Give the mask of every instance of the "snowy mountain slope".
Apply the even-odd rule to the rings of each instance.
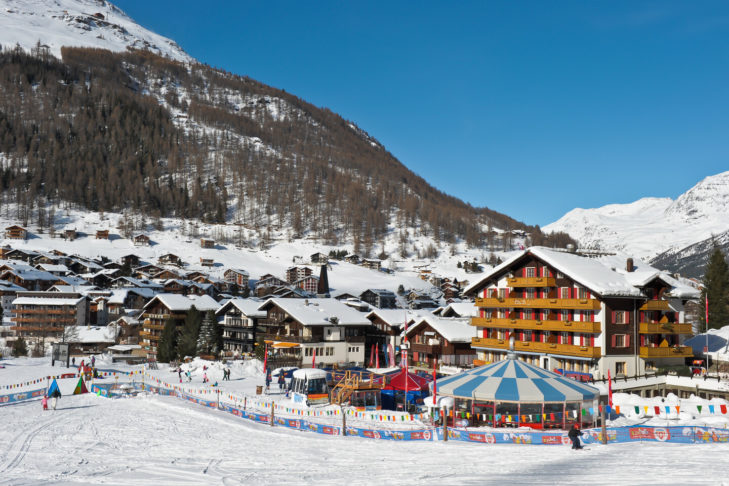
[[[114,5],[103,0],[3,0],[0,4],[0,44],[7,48],[18,44],[26,50],[33,48],[38,42],[49,47],[51,54],[60,58],[61,46],[77,46],[102,48],[114,51],[124,51],[128,48],[148,50],[162,56],[185,62],[194,60],[173,41],[140,26]]]
[[[574,209],[557,221],[544,227],[544,232],[565,231],[578,240],[582,247],[625,252],[646,259],[651,259],[664,252],[675,252],[729,230],[729,171],[707,177],[675,200],[668,198],[644,198],[629,204],[615,204],[593,209]]]
[[[651,260],[651,264],[657,267],[665,269],[673,272],[677,272],[688,277],[700,278],[703,274],[711,253],[715,245],[721,249],[725,255],[729,253],[729,230],[712,236],[711,237],[688,246],[677,250],[670,249],[660,254]]]

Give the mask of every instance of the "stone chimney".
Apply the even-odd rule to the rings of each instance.
[[[634,270],[634,263],[633,258],[627,258],[626,265],[626,271],[629,272],[633,272]]]

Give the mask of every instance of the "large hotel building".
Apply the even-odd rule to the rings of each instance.
[[[665,365],[680,364],[692,356],[691,348],[682,345],[685,337],[692,334],[692,326],[684,322],[684,307],[687,301],[699,298],[699,291],[680,282],[668,274],[636,260],[615,256],[587,257],[571,252],[532,246],[492,269],[484,278],[465,289],[465,294],[474,296],[479,315],[471,320],[477,328],[477,337],[471,341],[480,363],[494,362],[505,358],[511,336],[515,336],[515,351],[518,358],[546,369],[590,375],[595,378],[604,378],[611,371],[612,376],[641,374]]]

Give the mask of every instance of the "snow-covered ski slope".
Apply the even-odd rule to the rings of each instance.
[[[575,452],[564,446],[483,445],[454,442],[395,442],[343,437],[330,437],[275,428],[249,422],[223,412],[206,408],[172,397],[150,396],[113,400],[88,394],[61,398],[59,410],[43,412],[38,401],[0,408],[5,426],[0,433],[0,484],[113,484],[117,485],[296,484],[531,484],[537,482],[544,484],[720,484],[725,478],[724,462],[728,445],[686,445],[635,443],[591,446],[587,451]]]

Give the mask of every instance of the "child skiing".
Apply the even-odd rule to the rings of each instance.
[[[47,395],[44,395],[42,399],[42,406],[44,411],[48,410],[48,399]]]
[[[584,448],[580,443],[579,437],[582,436],[582,432],[579,429],[577,424],[574,424],[568,433],[568,437],[572,440],[572,449],[578,450]]]

